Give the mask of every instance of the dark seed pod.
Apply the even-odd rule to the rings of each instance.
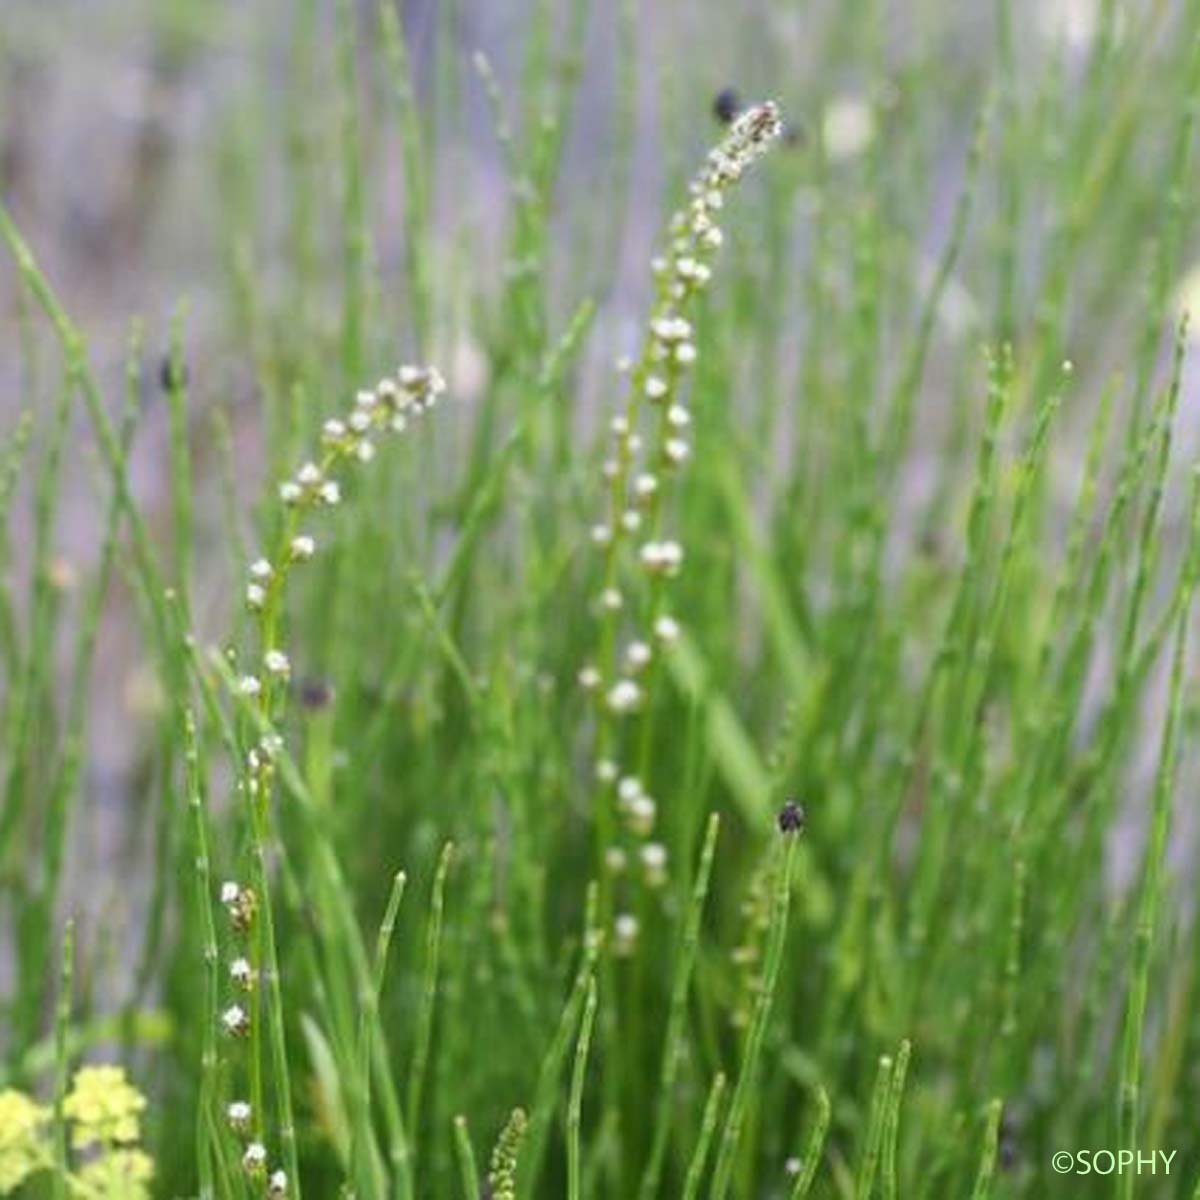
[[[713,112],[717,119],[724,124],[729,124],[734,120],[743,107],[740,96],[734,88],[726,87],[716,94],[713,104]]]
[[[780,832],[786,835],[802,832],[806,823],[806,816],[804,808],[797,801],[788,800],[780,810],[777,816],[777,822]]]
[[[297,688],[299,702],[303,708],[311,712],[316,712],[326,709],[333,702],[333,689],[329,683],[321,679],[312,678],[303,680]]]

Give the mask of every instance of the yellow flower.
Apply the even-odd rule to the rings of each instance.
[[[104,1144],[135,1142],[139,1135],[139,1114],[146,1106],[146,1100],[126,1079],[124,1067],[106,1065],[85,1067],[76,1072],[71,1091],[64,1101],[64,1114],[75,1123],[71,1143],[79,1149],[97,1142]]]
[[[46,1150],[42,1140],[42,1131],[50,1116],[50,1112],[22,1093],[12,1089],[0,1090],[0,1195],[6,1195],[16,1189],[25,1179],[46,1165]]]
[[[95,1200],[149,1200],[150,1193],[147,1186],[153,1175],[153,1162],[144,1152],[134,1149],[117,1149],[106,1154],[84,1167],[73,1186],[77,1195]]]

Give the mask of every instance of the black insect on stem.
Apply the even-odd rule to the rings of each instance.
[[[733,87],[726,87],[717,93],[713,103],[713,113],[722,124],[730,124],[742,110],[743,106],[739,93]]]
[[[806,814],[803,806],[796,801],[790,799],[782,807],[777,816],[777,824],[780,831],[783,835],[798,834],[804,830],[806,822]]]

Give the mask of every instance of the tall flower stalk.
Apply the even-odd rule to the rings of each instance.
[[[433,406],[446,385],[434,368],[405,366],[372,389],[359,391],[348,415],[324,423],[320,458],[308,461],[278,487],[284,513],[274,552],[251,563],[244,597],[257,629],[258,667],[240,675],[235,686],[249,709],[256,736],[240,765],[239,789],[247,805],[251,847],[251,885],[230,881],[220,891],[240,953],[229,964],[230,981],[238,999],[222,1012],[224,1031],[244,1043],[249,1097],[229,1099],[225,1116],[235,1132],[244,1136],[243,1167],[254,1179],[265,1179],[268,1196],[299,1195],[296,1143],[284,1030],[282,997],[267,858],[271,835],[271,803],[276,761],[282,746],[277,733],[258,734],[259,729],[278,730],[290,691],[291,664],[283,638],[284,599],[292,568],[313,558],[318,544],[304,524],[321,509],[336,506],[341,500],[340,470],[350,462],[369,463],[381,436],[400,433]],[[270,1032],[269,1053],[278,1115],[281,1167],[271,1170],[266,1142],[264,1025]]]
[[[653,887],[666,879],[666,848],[653,839],[657,805],[646,789],[646,776],[652,727],[647,715],[661,654],[678,638],[680,627],[669,606],[669,585],[683,567],[684,549],[666,530],[665,496],[689,457],[691,417],[684,394],[684,382],[697,357],[692,316],[698,298],[711,279],[712,262],[724,238],[718,222],[726,194],[783,131],[777,106],[769,101],[749,108],[737,119],[690,185],[688,203],[669,220],[666,251],[652,262],[657,287],[647,329],[637,361],[629,367],[629,385],[623,410],[611,420],[611,450],[602,467],[607,481],[607,514],[592,530],[592,539],[603,555],[602,586],[597,599],[600,627],[599,658],[580,669],[579,681],[596,699],[595,755],[597,844],[605,857],[603,874],[607,879],[627,865],[626,844],[635,849],[645,883]],[[614,925],[616,951],[631,950],[638,926],[632,914],[622,914]],[[611,897],[611,882],[602,890]]]

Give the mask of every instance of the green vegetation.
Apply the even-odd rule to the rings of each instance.
[[[0,1189],[30,1196],[568,1200],[1200,1198],[1200,942],[1195,911],[1195,612],[1200,526],[1186,278],[1197,241],[1200,2],[701,4],[534,0],[511,11],[497,63],[464,44],[483,7],[446,0],[417,37],[389,0],[250,4],[237,20],[205,0],[170,0],[142,12],[137,25],[177,70],[242,49],[186,213],[213,241],[209,278],[175,284],[191,300],[131,326],[123,381],[101,361],[17,199],[0,209],[12,314],[0,486]],[[1051,1157],[1058,1151],[1173,1153],[1168,1170],[1059,1175]],[[91,768],[114,707],[135,758],[114,804]],[[3,77],[43,26],[0,22]],[[159,493],[133,468],[157,437]]]

